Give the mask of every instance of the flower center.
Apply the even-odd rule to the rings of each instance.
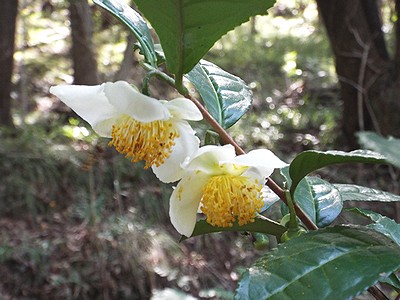
[[[253,222],[257,212],[259,212],[263,206],[261,194],[262,185],[256,180],[241,176],[225,175],[213,176],[203,188],[203,193],[201,210],[207,217],[207,222],[214,226],[225,227],[229,227],[233,226],[233,222],[237,220],[240,226],[249,223]]]
[[[145,169],[146,169],[154,165],[158,167],[163,164],[165,160],[169,157],[175,144],[174,140],[179,136],[171,121],[156,121],[145,123],[137,121],[128,116],[125,116],[120,118],[112,128],[112,140],[109,142],[109,146],[114,146],[118,152],[126,155],[132,162],[145,161]]]

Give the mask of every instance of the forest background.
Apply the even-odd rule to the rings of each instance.
[[[210,298],[231,299],[241,271],[267,249],[275,246],[273,242],[258,243],[251,236],[234,233],[211,234],[178,243],[180,237],[169,224],[168,201],[172,186],[160,185],[151,173],[123,158],[107,146],[107,141],[94,134],[88,125],[47,92],[50,86],[60,84],[97,84],[105,81],[126,80],[140,86],[143,72],[138,63],[138,53],[133,51],[135,41],[126,28],[100,8],[85,0],[6,0],[0,14],[0,117],[2,142],[0,148],[0,294],[5,299],[65,299],[145,299]],[[399,136],[400,126],[398,92],[400,57],[398,31],[397,7],[395,1],[293,1],[278,1],[267,16],[258,16],[224,36],[206,56],[208,60],[243,78],[254,93],[252,110],[229,131],[243,149],[269,148],[289,163],[296,153],[309,149],[320,150],[334,149],[351,150],[358,148],[356,131],[372,130],[385,135]],[[399,172],[386,166],[360,166],[348,168],[341,166],[330,170],[323,176],[334,181],[366,185],[400,194]],[[174,93],[164,83],[155,81],[152,94],[160,98],[172,98]],[[400,209],[393,204],[376,210],[399,221]],[[199,129],[208,129],[204,123]],[[344,214],[340,218],[351,218]]]

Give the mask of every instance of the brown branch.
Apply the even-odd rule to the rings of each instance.
[[[245,152],[233,139],[220,125],[212,116],[200,102],[199,100],[198,100],[194,97],[190,95],[185,95],[185,97],[187,97],[195,104],[202,114],[203,116],[212,127],[219,135],[223,141],[224,143],[233,145],[235,148],[236,152],[238,155],[245,154]]]
[[[379,300],[389,300],[389,299],[379,288],[375,286],[370,286],[372,287],[368,288],[368,292],[376,299]]]

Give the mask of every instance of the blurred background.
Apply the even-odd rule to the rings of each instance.
[[[0,17],[0,299],[231,299],[241,272],[276,243],[272,240],[256,240],[253,236],[237,233],[214,234],[193,238],[179,243],[180,237],[170,225],[167,204],[173,186],[159,183],[151,172],[143,170],[143,165],[132,163],[107,146],[107,140],[94,134],[89,125],[48,92],[50,86],[60,84],[98,84],[106,81],[125,80],[140,86],[144,72],[139,65],[140,55],[132,50],[135,42],[127,29],[109,14],[88,0],[3,0]],[[348,151],[359,148],[355,132],[366,130],[400,137],[399,97],[400,34],[398,1],[376,0],[279,0],[266,16],[258,16],[227,34],[217,42],[205,58],[246,81],[254,93],[253,108],[228,131],[244,149],[269,148],[288,163],[299,152],[310,149],[321,150],[335,149]],[[333,182],[359,184],[400,194],[399,171],[385,166],[352,166],[329,167],[319,172],[323,178]],[[154,97],[168,99],[176,93],[162,82],[153,80],[151,92]],[[399,221],[400,208],[386,203],[375,210]],[[271,210],[268,216],[280,221],[279,207]],[[199,124],[199,131],[207,129],[207,124]],[[338,221],[346,222],[348,217],[342,215]],[[275,173],[276,181],[282,182],[280,175]]]

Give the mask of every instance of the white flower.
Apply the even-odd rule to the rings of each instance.
[[[261,192],[266,177],[270,176],[275,168],[280,168],[288,165],[283,162],[270,151],[265,149],[254,150],[244,155],[236,156],[233,145],[223,146],[205,146],[199,149],[185,166],[185,173],[173,192],[170,199],[170,217],[172,223],[179,233],[189,237],[193,232],[195,225],[197,212],[203,212],[207,217],[206,221],[214,226],[229,227],[237,220],[240,226],[252,222],[263,206],[263,201]]]
[[[114,146],[119,152],[125,154],[134,162],[145,160],[145,168],[151,167],[158,178],[164,182],[172,182],[180,179],[183,173],[181,165],[185,158],[189,156],[199,148],[199,139],[194,135],[195,133],[186,120],[201,120],[202,116],[199,110],[189,99],[179,98],[169,101],[157,100],[142,94],[124,80],[113,83],[109,82],[94,86],[73,85],[67,86],[55,86],[50,88],[50,92],[58,97],[91,125],[100,136],[113,138],[109,144]]]

